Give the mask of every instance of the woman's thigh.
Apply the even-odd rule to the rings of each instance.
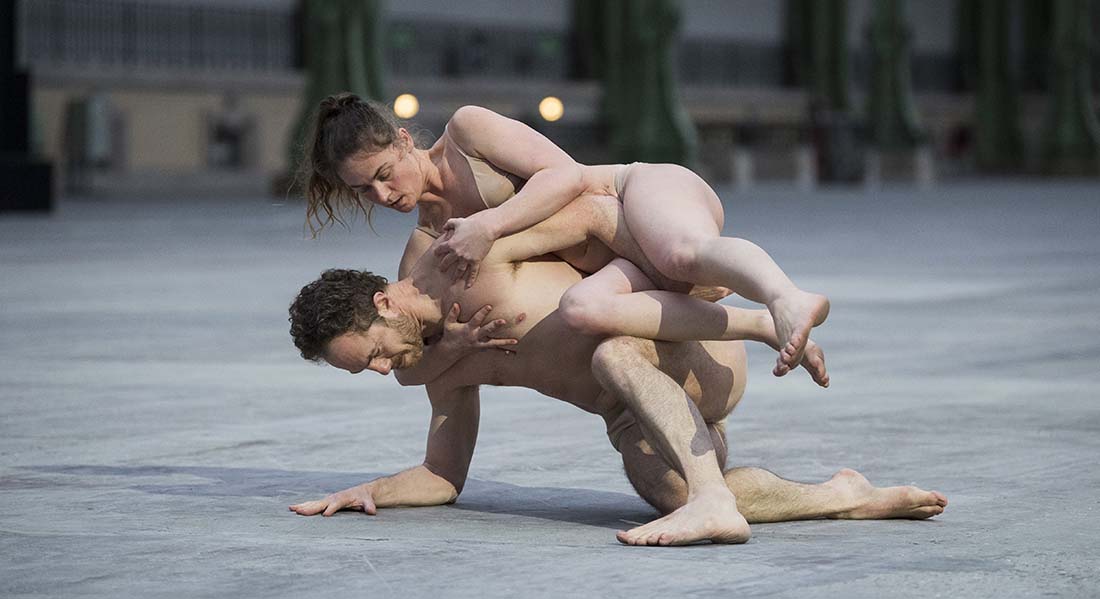
[[[710,186],[695,173],[679,165],[657,164],[637,164],[632,167],[625,181],[621,199],[626,223],[638,244],[658,269],[669,262],[670,254],[678,250],[677,245],[702,238],[719,236],[724,222],[724,213],[720,200]]]

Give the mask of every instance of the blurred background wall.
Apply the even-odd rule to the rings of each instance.
[[[981,173],[1024,175],[1065,172],[1095,176],[1095,96],[1100,89],[1100,52],[1093,32],[1100,31],[1100,3],[1095,0],[927,0],[913,1],[685,0],[669,4],[676,13],[670,59],[675,93],[694,128],[693,166],[712,181],[749,185],[760,180],[790,180],[809,187],[820,181],[914,180],[926,182]],[[56,164],[63,190],[70,194],[251,193],[283,190],[295,125],[303,106],[308,28],[303,3],[287,0],[22,0],[17,4],[19,62],[31,72],[35,146]],[[604,96],[606,81],[593,69],[578,15],[585,11],[585,0],[405,0],[377,3],[382,52],[382,100],[391,104],[400,94],[414,94],[420,106],[413,119],[427,142],[440,133],[447,117],[462,104],[480,104],[525,121],[547,134],[584,163],[619,160],[612,148]],[[1059,2],[1087,27],[1084,40],[1063,53],[1069,74],[1059,74],[1056,57]],[[549,95],[560,99],[565,110],[555,122],[540,117],[539,103]],[[1073,80],[1083,60],[1090,104],[1074,100]],[[1084,160],[1052,161],[1061,134]],[[994,153],[981,153],[990,139]]]

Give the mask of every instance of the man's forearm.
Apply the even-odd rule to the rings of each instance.
[[[452,483],[430,471],[425,465],[421,464],[393,475],[379,478],[366,483],[378,508],[404,506],[416,507],[440,505],[451,503],[458,497],[459,492]]]
[[[477,350],[471,349],[463,349],[441,341],[434,344],[425,346],[424,355],[414,366],[395,370],[394,375],[398,382],[403,386],[425,385],[431,382],[462,358]]]

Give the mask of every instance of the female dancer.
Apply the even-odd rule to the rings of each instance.
[[[496,240],[542,221],[583,193],[618,197],[627,226],[643,252],[661,274],[672,280],[707,286],[725,286],[745,298],[768,306],[781,347],[774,374],[782,376],[801,363],[811,328],[824,322],[830,308],[826,297],[799,290],[763,250],[747,240],[720,236],[725,214],[713,190],[691,170],[672,164],[580,165],[556,145],[526,125],[483,108],[466,105],[455,112],[438,141],[428,149],[416,148],[408,131],[397,126],[387,110],[345,93],[326,98],[320,106],[308,155],[307,217],[314,232],[340,218],[341,208],[352,207],[368,213],[375,204],[405,212],[418,209],[418,230],[434,237],[445,236],[437,246],[441,269],[453,268],[470,286],[477,277],[479,264]],[[670,295],[640,294],[636,283],[645,276],[619,261],[609,265],[606,257],[593,265],[593,256],[562,253],[562,257],[588,273],[602,265],[602,269],[571,288],[561,300],[561,315],[574,327],[593,334],[624,335],[671,341],[731,338],[726,328],[704,319],[692,318],[689,304],[670,300]]]

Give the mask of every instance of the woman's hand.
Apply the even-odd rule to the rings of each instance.
[[[488,349],[500,349],[506,352],[511,353],[508,347],[517,344],[519,340],[512,338],[495,338],[491,336],[495,331],[508,323],[502,319],[493,320],[487,323],[485,321],[492,309],[491,305],[486,305],[473,314],[467,322],[459,322],[458,317],[461,310],[459,304],[454,303],[445,320],[443,333],[439,343],[448,345],[462,352],[473,350]],[[516,318],[517,323],[524,319],[525,313]]]
[[[330,495],[320,500],[306,502],[290,506],[289,509],[300,515],[311,516],[320,513],[326,518],[341,510],[353,510],[362,511],[369,515],[375,515],[377,510],[368,482]]]
[[[443,237],[435,250],[435,255],[440,258],[439,270],[444,271],[455,266],[454,280],[465,278],[466,288],[470,288],[476,280],[481,262],[489,252],[497,237],[484,219],[476,215],[468,218],[453,218],[448,220],[443,227]]]

